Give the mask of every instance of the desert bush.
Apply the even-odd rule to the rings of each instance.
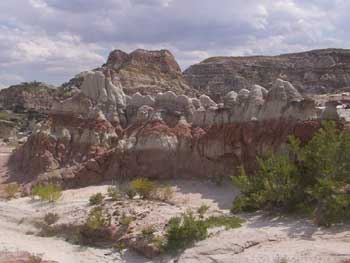
[[[155,183],[146,178],[139,178],[130,182],[130,188],[133,190],[143,198],[149,198],[153,194],[156,189],[156,187]]]
[[[127,216],[124,212],[121,216],[120,220],[120,224],[123,226],[127,227],[132,223],[133,219],[131,216]]]
[[[110,186],[109,188],[108,186],[107,192],[108,196],[114,201],[120,200],[122,196],[121,192],[119,188],[120,187],[114,186]]]
[[[180,249],[183,249],[193,244],[194,242],[202,240],[206,238],[208,234],[207,230],[207,226],[203,220],[199,220],[195,218],[192,212],[188,211],[180,217],[175,217],[169,220],[166,230],[166,235],[165,233],[166,239],[165,250],[170,251],[176,251]]]
[[[198,215],[199,213],[200,218],[203,218],[205,214],[209,209],[210,207],[208,205],[202,204],[197,210]]]
[[[102,203],[104,199],[104,197],[102,193],[97,193],[93,195],[89,198],[89,205],[91,206],[95,205],[99,205],[102,204]]]
[[[156,231],[155,227],[152,225],[148,226],[146,226],[146,227],[142,229],[141,233],[143,238],[146,239],[152,239],[154,236],[154,234]]]
[[[47,225],[51,225],[56,223],[59,219],[59,215],[55,213],[48,213],[44,216],[44,220]]]
[[[174,191],[170,186],[160,186],[162,187],[157,187],[155,191],[155,199],[159,200],[163,202],[169,202],[173,197],[175,192]]]
[[[264,157],[258,158],[258,170],[254,176],[247,176],[242,167],[240,176],[232,178],[234,185],[238,186],[241,190],[241,196],[234,201],[232,212],[247,211],[253,211],[259,209],[274,209],[278,208],[289,211],[296,211],[300,208],[306,211],[313,211],[313,218],[317,224],[327,226],[337,222],[344,222],[350,215],[350,133],[345,131],[339,131],[334,122],[325,122],[323,126],[307,144],[301,145],[300,141],[293,137],[289,137],[289,149],[288,154],[280,155],[271,153]]]
[[[62,194],[62,190],[60,186],[53,184],[50,184],[46,185],[38,185],[34,186],[32,190],[32,194],[33,196],[37,196],[43,201],[56,202],[60,198]]]
[[[122,190],[123,195],[130,199],[133,199],[137,194],[137,193],[129,184],[127,185],[122,187],[121,192]]]
[[[13,183],[6,185],[4,191],[5,189],[6,198],[10,200],[11,199],[15,198],[17,193],[18,193],[20,186],[16,183]]]
[[[166,227],[165,240],[163,247],[164,251],[174,252],[187,247],[198,241],[202,240],[208,237],[208,229],[215,227],[223,226],[227,229],[237,228],[240,227],[244,220],[234,216],[212,216],[205,220],[202,218],[196,218],[191,210],[188,210],[179,217],[175,217],[170,219]]]
[[[85,224],[89,229],[96,230],[102,229],[109,226],[111,223],[111,218],[105,214],[102,207],[94,207],[90,212],[88,216]]]

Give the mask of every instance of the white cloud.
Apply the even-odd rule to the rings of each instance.
[[[83,70],[93,68],[103,63],[106,59],[100,53],[105,50],[98,45],[93,43],[85,43],[81,41],[80,37],[66,32],[59,33],[55,36],[51,36],[42,33],[40,34],[33,31],[29,32],[18,29],[13,29],[0,27],[0,49],[7,52],[0,52],[0,70],[2,71],[16,74],[17,70],[31,72],[35,71],[33,76],[38,80],[41,80],[40,73],[48,82],[51,79],[45,77],[46,74],[52,76],[52,78],[59,77],[59,81],[62,81],[70,76],[72,76]],[[7,83],[17,83],[18,79],[12,79],[12,82],[7,80]],[[62,75],[65,75],[64,79],[60,79]]]
[[[350,28],[348,24],[348,10],[350,10],[350,0],[222,0],[102,0],[1,0],[0,5],[0,71],[9,74],[19,74],[24,80],[43,79],[57,84],[82,70],[93,68],[103,63],[110,49],[118,48],[128,51],[138,48],[156,49],[165,48],[172,50],[184,68],[209,56],[220,55],[275,54],[319,48],[334,47],[349,47]]]
[[[23,81],[23,78],[17,75],[9,74],[0,74],[0,89],[7,88],[9,86],[13,83],[18,83]]]

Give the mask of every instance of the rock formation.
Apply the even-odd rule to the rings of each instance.
[[[81,73],[74,79],[60,87],[47,121],[37,128],[26,144],[19,148],[12,158],[17,173],[25,172],[26,181],[39,180],[57,180],[71,186],[92,184],[108,179],[139,176],[162,178],[203,176],[214,177],[230,176],[235,173],[237,167],[244,164],[248,170],[255,168],[256,156],[266,153],[269,149],[282,150],[288,136],[292,134],[306,141],[320,126],[320,118],[329,116],[330,108],[322,113],[313,100],[303,97],[291,83],[279,78],[274,79],[268,88],[255,84],[245,83],[245,88],[238,91],[230,90],[223,96],[223,103],[218,103],[206,94],[195,96],[187,93],[187,86],[180,91],[179,86],[171,86],[172,81],[182,80],[180,69],[169,51],[150,52],[138,50],[129,54],[119,51],[113,51],[102,68]],[[154,74],[158,74],[159,82],[154,82],[155,88],[139,89],[144,80],[153,78]],[[159,84],[171,75],[177,77],[166,83],[166,87]],[[61,95],[71,90],[67,96]],[[136,67],[141,71],[133,71]]]
[[[138,93],[131,96],[126,96],[120,86],[112,83],[108,77],[98,71],[86,73],[78,93],[69,98],[54,104],[49,118],[13,156],[17,172],[25,171],[27,180],[56,180],[71,186],[92,184],[108,179],[141,176],[159,178],[206,176],[228,176],[234,174],[238,166],[243,164],[249,169],[254,169],[256,156],[264,153],[271,148],[277,150],[286,142],[288,135],[293,134],[304,140],[315,132],[319,128],[318,113],[312,101],[305,100],[291,84],[278,78],[269,92],[257,84],[249,90],[242,90],[238,94],[228,93],[224,104],[216,104],[208,95],[201,95],[199,99],[177,94],[173,92],[158,93],[155,97]]]
[[[197,93],[195,90],[191,89],[184,77],[179,66],[174,57],[168,50],[150,51],[139,49],[128,54],[119,50],[115,50],[111,52],[106,63],[101,67],[94,70],[103,72],[107,76],[108,76],[114,85],[121,85],[126,95],[131,95],[138,92],[144,95],[154,95],[159,92],[172,91],[177,94],[182,94],[193,95]],[[69,94],[77,88],[80,88],[83,79],[86,72],[78,75],[60,88],[62,96],[67,93]]]
[[[225,94],[231,91],[239,92],[242,89],[250,89],[255,83],[269,89],[272,83],[278,78],[289,81],[300,93],[313,93],[318,94],[327,92],[331,93],[340,90],[347,90],[350,86],[350,51],[338,49],[327,49],[325,50],[316,50],[307,52],[274,56],[234,57],[215,57],[207,59],[200,63],[192,66],[183,73],[191,86],[197,90],[210,96],[217,101],[222,101]]]
[[[53,87],[41,82],[31,82],[27,83],[24,83],[0,90],[0,108],[8,110],[17,111],[38,111],[36,112],[46,111],[50,109],[52,104],[55,91]]]
[[[53,87],[41,82],[30,82],[28,83],[24,83],[0,90],[0,139],[3,139],[7,141],[20,141],[30,134],[32,130],[36,125],[35,124],[47,118],[46,113],[50,110],[55,97],[56,91]]]

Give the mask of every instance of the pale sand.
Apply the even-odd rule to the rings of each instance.
[[[307,220],[294,218],[277,218],[258,214],[252,215],[242,215],[247,221],[242,228],[229,231],[223,231],[185,251],[178,262],[189,263],[196,262],[207,263],[241,262],[254,263],[267,262],[278,263],[285,259],[289,262],[315,262],[326,263],[330,262],[339,263],[346,259],[350,259],[350,227],[346,226],[323,229],[317,227]],[[61,263],[95,262],[128,262],[133,263],[156,262],[171,262],[171,260],[157,260],[151,261],[139,256],[135,252],[128,251],[122,255],[112,250],[81,247],[73,245],[57,238],[44,238],[33,235],[25,235],[29,231],[35,230],[30,223],[32,219],[41,218],[48,212],[54,212],[59,214],[63,221],[81,220],[88,211],[88,199],[94,193],[107,191],[108,185],[102,185],[64,191],[62,198],[55,205],[34,201],[29,198],[21,198],[9,201],[0,201],[0,251],[26,251],[30,253],[43,255],[44,259],[57,261]],[[204,203],[210,205],[210,212],[228,213],[233,199],[237,195],[238,191],[232,188],[230,182],[224,182],[224,186],[217,186],[210,182],[191,180],[173,180],[162,182],[172,186],[177,191],[173,200],[176,207],[183,210],[189,208],[195,209]],[[7,160],[10,149],[0,151],[0,160]],[[7,167],[0,164],[0,171],[5,171]]]

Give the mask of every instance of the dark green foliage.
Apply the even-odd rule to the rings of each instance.
[[[333,223],[341,222],[350,217],[350,134],[345,131],[339,131],[333,122],[326,122],[323,126],[307,144],[302,146],[296,138],[292,137],[290,139],[288,155],[279,155],[271,153],[263,158],[258,158],[258,163],[259,167],[257,173],[253,176],[247,176],[242,168],[241,175],[233,178],[233,183],[241,189],[241,196],[234,201],[232,212],[247,211],[253,211],[259,209],[267,209],[278,208],[290,211],[301,209],[305,211],[313,211],[313,216],[316,223],[320,225],[329,226]]]
[[[171,219],[168,224],[166,232],[166,238],[167,240],[165,249],[168,251],[176,251],[180,249],[183,249],[193,244],[194,242],[202,240],[206,238],[208,234],[207,231],[207,225],[203,220],[199,220],[195,218],[192,212],[187,212],[182,215],[182,217],[176,217]]]
[[[102,204],[102,203],[104,199],[104,195],[103,197],[102,193],[98,193],[93,195],[89,198],[89,205],[98,205]]]
[[[191,211],[188,211],[181,216],[170,219],[167,227],[165,236],[166,240],[164,249],[167,251],[174,252],[187,247],[198,241],[202,240],[208,237],[208,229],[214,227],[218,227],[223,226],[227,229],[233,228],[237,228],[241,226],[242,220],[236,217],[228,216],[221,216],[215,217],[213,216],[205,220],[201,218],[197,219]]]
[[[200,218],[204,218],[205,213],[209,210],[210,207],[208,205],[202,204],[197,210],[198,215],[199,213]]]

